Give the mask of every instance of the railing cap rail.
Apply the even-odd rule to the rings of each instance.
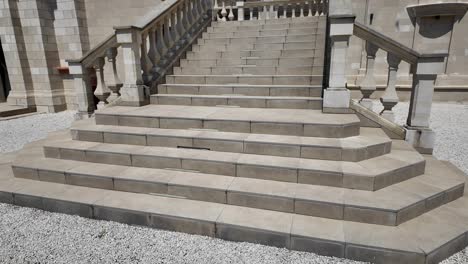
[[[128,25],[118,26],[114,27],[114,30],[131,29],[137,29],[142,30],[151,25],[156,21],[176,4],[181,0],[166,0],[159,5],[154,9],[146,14],[138,21],[132,25]],[[116,44],[116,37],[115,32],[110,35],[100,42],[87,52],[79,59],[71,59],[65,60],[69,63],[77,64],[79,63],[87,65],[91,62],[87,61],[96,56],[97,51],[100,51],[106,47],[112,46]]]

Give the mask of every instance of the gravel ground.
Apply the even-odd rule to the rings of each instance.
[[[349,260],[319,256],[311,253],[299,252],[248,243],[237,243],[205,237],[132,226],[111,222],[93,220],[74,216],[52,213],[29,208],[0,204],[0,263],[270,263],[351,263],[355,264],[362,263]],[[468,139],[468,104],[444,104],[438,103],[433,106],[432,126],[438,133],[435,154],[438,158],[450,160],[468,173]],[[0,122],[0,152],[8,152],[20,149],[24,144],[46,137],[47,132],[68,128],[75,118],[74,112],[63,112],[58,114],[44,114]],[[468,248],[444,261],[443,264],[468,263]],[[408,103],[401,103],[395,109],[397,122],[403,123],[408,110]]]

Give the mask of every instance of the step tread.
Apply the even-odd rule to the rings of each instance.
[[[183,129],[164,129],[156,128],[134,127],[103,125],[96,125],[93,119],[75,122],[70,131],[89,131],[98,132],[119,133],[133,135],[146,135],[176,137],[198,139],[224,140],[250,142],[269,144],[298,145],[305,146],[316,146],[326,148],[345,148],[349,149],[358,148],[364,148],[373,145],[391,143],[391,141],[385,133],[379,133],[379,128],[361,128],[361,135],[344,138],[331,138],[309,137],[278,135],[271,135],[248,133],[225,132],[193,129],[189,130]]]
[[[95,164],[87,162],[46,158],[42,155],[33,158],[29,157],[27,161],[20,157],[12,165],[16,168],[26,168],[43,172],[48,171],[62,174],[85,175],[98,178],[113,179],[114,183],[118,180],[132,181],[159,184],[167,186],[182,186],[188,188],[213,189],[229,193],[241,193],[249,195],[287,199],[292,201],[296,200],[309,202],[330,204],[344,208],[356,208],[387,212],[399,212],[418,203],[429,203],[432,197],[443,196],[441,203],[450,202],[454,192],[463,192],[464,178],[456,173],[446,173],[443,177],[436,172],[429,171],[425,174],[374,192],[339,188],[326,186],[318,186],[294,183],[288,183],[265,180],[235,177],[165,169],[140,168],[127,166],[103,164]],[[437,166],[446,168],[441,162],[432,159],[428,163],[431,168]],[[179,193],[169,191],[169,195],[179,195]],[[167,191],[166,186],[161,193],[163,194]],[[310,214],[307,212],[303,213],[295,211],[300,214]],[[57,177],[57,181],[65,180]],[[42,180],[38,176],[37,180]],[[114,184],[114,189],[118,190]]]
[[[44,204],[52,205],[56,201],[69,206],[48,206],[47,210],[72,213],[69,208],[78,204],[89,207],[94,213],[94,218],[145,225],[239,241],[255,242],[299,250],[309,249],[320,254],[326,254],[327,249],[335,248],[330,253],[337,256],[363,260],[375,260],[375,255],[388,261],[396,260],[411,263],[423,263],[427,260],[440,260],[456,251],[447,249],[446,245],[459,248],[460,244],[466,245],[465,239],[461,244],[459,238],[468,234],[468,214],[465,210],[468,206],[468,197],[463,197],[420,216],[397,227],[383,226],[337,220],[221,204],[175,198],[97,189],[12,178],[12,173],[8,166],[3,166],[0,188],[2,199],[15,204],[45,209]],[[357,249],[370,255],[358,255]],[[317,244],[323,246],[322,250],[312,246]],[[161,218],[172,223],[165,225]],[[40,198],[42,202],[37,202],[35,198]],[[240,232],[245,236],[238,236]]]
[[[252,99],[258,99],[279,100],[310,100],[323,101],[322,97],[315,97],[293,96],[261,96],[239,95],[232,94],[220,95],[202,95],[182,94],[153,94],[152,97],[184,97],[191,98],[189,97],[204,98],[238,98],[243,99],[241,98]]]
[[[157,86],[187,86],[192,87],[190,86],[211,87],[236,87],[257,88],[255,87],[264,88],[315,88],[320,88],[321,90],[322,86],[320,85],[273,85],[275,84],[267,85],[247,84],[170,84],[164,83],[166,84],[160,84]]]
[[[51,141],[44,145],[48,157],[77,160],[99,163],[128,165],[139,167],[168,168],[196,170],[207,173],[211,173],[242,177],[268,177],[272,180],[311,184],[316,184],[366,190],[376,190],[408,179],[421,174],[421,166],[425,166],[425,160],[420,154],[414,151],[394,150],[388,154],[358,162],[338,161],[297,158],[227,152],[211,151],[195,149],[146,146],[79,141],[72,140],[68,137],[58,141]],[[251,175],[258,169],[270,171],[259,174]],[[269,174],[273,172],[283,171],[284,174]],[[95,155],[102,156],[98,161]],[[212,164],[209,168],[207,164]]]
[[[355,115],[346,115],[324,114],[320,110],[288,109],[243,108],[233,107],[217,107],[195,106],[154,105],[149,105],[138,108],[122,106],[117,106],[97,111],[95,115],[118,115],[148,117],[175,118],[200,119],[209,120],[223,120],[242,121],[261,122],[284,123],[295,123],[299,122],[305,124],[316,124],[336,126],[352,125],[359,124],[359,118]]]

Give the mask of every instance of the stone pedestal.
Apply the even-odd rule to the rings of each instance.
[[[435,133],[432,129],[428,128],[406,127],[407,130],[406,135],[406,141],[413,145],[414,148],[419,152],[423,154],[432,154],[435,143],[436,134]]]
[[[143,84],[140,50],[142,39],[140,29],[135,27],[120,27],[114,29],[117,37],[117,42],[121,44],[124,61],[125,73],[125,79],[121,91],[122,104],[132,106],[141,106],[147,104],[149,101],[149,94],[145,93],[149,88]]]
[[[344,113],[350,111],[350,92],[346,87],[346,77],[347,53],[349,46],[349,39],[353,33],[355,16],[349,13],[345,14],[337,14],[329,16],[330,30],[330,37],[331,53],[330,64],[329,87],[324,91],[323,106],[323,112],[334,113]],[[331,0],[331,2],[331,8],[333,5]]]

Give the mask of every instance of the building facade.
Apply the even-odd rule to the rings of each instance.
[[[1,82],[0,101],[6,101],[10,104],[27,107],[35,107],[38,111],[54,112],[77,108],[76,95],[72,77],[68,72],[67,60],[79,58],[113,32],[115,27],[135,23],[148,12],[161,4],[161,0],[143,0],[139,1],[111,0],[100,1],[90,0],[0,0],[0,35],[4,60],[1,66]],[[411,48],[421,52],[445,52],[450,53],[445,63],[445,72],[437,78],[435,100],[468,100],[468,66],[468,23],[468,19],[463,15],[446,17],[441,15],[434,27],[420,28],[409,13],[407,6],[431,2],[427,0],[353,0],[353,7],[357,21],[366,25],[383,34],[391,37]],[[360,97],[359,87],[365,74],[367,60],[366,45],[359,39],[352,37],[347,73],[348,77],[348,87],[354,92],[353,97]],[[375,62],[375,73],[377,86],[382,92],[387,82],[388,65],[385,52],[377,51]],[[408,99],[411,82],[409,66],[402,61],[398,68],[398,77],[397,88],[402,100]],[[429,43],[432,36],[437,36],[437,43]],[[117,58],[118,64],[122,61],[120,54]],[[379,91],[372,96],[380,97]],[[109,62],[105,67],[112,67]],[[421,35],[429,36],[421,39]],[[447,27],[454,29],[446,31]]]

